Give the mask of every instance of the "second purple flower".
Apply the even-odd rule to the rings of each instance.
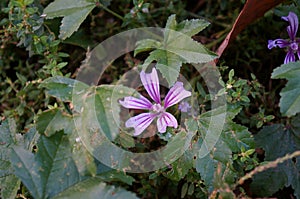
[[[136,116],[130,118],[126,121],[125,125],[127,128],[132,127],[134,128],[134,136],[140,135],[152,122],[157,117],[157,128],[160,133],[166,132],[167,126],[177,128],[178,124],[176,118],[170,113],[166,111],[166,109],[178,103],[185,98],[191,96],[191,92],[184,89],[182,82],[176,82],[170,89],[165,98],[163,102],[161,102],[160,93],[159,81],[157,72],[155,68],[153,68],[151,73],[145,73],[143,70],[140,74],[141,81],[147,92],[151,98],[155,102],[152,103],[146,98],[141,95],[137,98],[131,96],[125,97],[123,101],[119,101],[121,105],[126,108],[144,110],[148,110],[149,112],[140,114]]]
[[[288,25],[287,30],[289,37],[289,39],[281,39],[281,38],[273,40],[269,40],[268,43],[268,48],[271,49],[274,47],[285,48],[287,48],[287,53],[284,62],[284,64],[286,64],[290,62],[294,62],[296,61],[295,52],[297,55],[299,60],[300,58],[300,49],[299,45],[300,43],[300,39],[298,38],[296,38],[296,36],[298,29],[299,23],[298,18],[296,14],[292,12],[289,12],[288,16],[283,17],[281,18],[289,23],[289,27]]]

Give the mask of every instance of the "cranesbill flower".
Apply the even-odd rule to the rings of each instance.
[[[288,16],[285,16],[281,18],[289,23],[289,27],[288,25],[287,30],[289,37],[289,39],[281,39],[269,40],[268,43],[268,48],[271,49],[274,47],[285,48],[287,48],[287,53],[284,62],[284,64],[296,61],[295,52],[297,55],[299,60],[300,58],[300,48],[299,46],[300,42],[300,38],[296,38],[296,36],[298,28],[299,23],[298,18],[296,14],[292,12],[289,12]]]
[[[151,73],[145,73],[143,70],[140,74],[141,81],[147,92],[151,98],[155,102],[152,103],[146,98],[141,95],[137,98],[131,96],[125,97],[123,101],[119,101],[123,107],[131,109],[148,110],[149,112],[139,114],[139,115],[129,118],[125,123],[126,128],[133,127],[135,131],[134,136],[140,135],[152,122],[157,117],[157,128],[160,133],[166,132],[167,126],[177,128],[178,124],[176,118],[170,113],[166,111],[166,109],[178,103],[185,98],[191,96],[191,92],[184,89],[182,82],[176,82],[170,89],[165,98],[163,102],[161,102],[160,92],[159,81],[156,69],[153,68]]]

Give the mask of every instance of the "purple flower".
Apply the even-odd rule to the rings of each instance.
[[[183,101],[179,104],[178,109],[182,112],[188,112],[191,108],[190,104],[187,102]]]
[[[287,27],[287,31],[290,38],[288,39],[281,39],[269,40],[268,43],[268,48],[271,49],[274,47],[285,48],[289,49],[288,50],[284,61],[284,64],[288,64],[287,63],[296,61],[295,53],[297,53],[298,59],[300,59],[300,50],[299,46],[300,42],[300,38],[296,38],[296,36],[298,28],[299,23],[298,18],[296,14],[292,12],[289,12],[289,15],[281,18],[289,23],[289,26]]]
[[[157,127],[159,132],[162,133],[166,132],[167,126],[177,128],[178,124],[176,118],[171,114],[165,111],[166,109],[176,104],[185,98],[191,96],[191,92],[184,89],[182,82],[177,82],[171,87],[164,100],[164,102],[161,102],[160,93],[159,81],[156,69],[154,67],[149,75],[143,71],[140,74],[141,81],[147,92],[151,98],[155,102],[152,103],[146,98],[141,95],[137,98],[129,96],[125,97],[123,101],[119,101],[122,106],[126,108],[144,110],[149,110],[150,112],[140,114],[136,116],[130,118],[126,121],[125,125],[127,128],[132,127],[135,129],[134,136],[140,135],[151,123],[157,117]]]

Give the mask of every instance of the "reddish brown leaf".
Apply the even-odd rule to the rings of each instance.
[[[265,12],[266,12],[280,3],[284,1],[285,0],[247,0],[246,5],[245,3],[244,7],[237,18],[231,30],[217,50],[216,54],[217,53],[220,58],[226,48],[236,37],[245,27],[257,19],[263,16]]]

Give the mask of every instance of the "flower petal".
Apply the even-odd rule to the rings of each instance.
[[[183,101],[179,104],[178,109],[182,112],[188,112],[191,108],[190,104],[187,102]]]
[[[162,133],[166,132],[166,130],[167,126],[177,128],[178,126],[178,124],[176,118],[171,114],[167,112],[163,112],[165,113],[161,113],[161,114],[157,120],[157,127],[159,132]]]
[[[132,96],[125,97],[123,101],[120,100],[119,102],[123,107],[128,108],[135,109],[150,110],[152,106],[152,103],[146,98],[141,95],[140,96],[139,98],[131,97]]]
[[[296,59],[294,54],[293,50],[290,49],[287,53],[284,61],[284,64],[286,64],[290,62],[295,62]]]
[[[292,12],[289,12],[288,16],[284,17],[282,17],[282,19],[289,22],[289,26],[287,27],[287,31],[291,40],[294,40],[296,36],[298,28],[299,22],[298,23],[298,18],[296,14]]]
[[[275,47],[284,48],[288,46],[289,46],[290,42],[289,44],[289,41],[282,39],[277,39],[275,40],[269,40],[268,43],[268,49],[271,49]]]
[[[153,68],[151,73],[150,74],[146,74],[143,70],[140,74],[140,77],[143,85],[150,96],[156,103],[160,103],[160,94],[159,81],[156,69],[154,68]]]
[[[138,115],[130,118],[126,121],[125,125],[127,128],[132,127],[134,128],[135,132],[134,131],[134,136],[137,136],[141,134],[151,123],[156,116],[156,114],[152,113],[142,113]]]
[[[176,104],[185,98],[191,96],[191,92],[188,91],[184,89],[183,84],[182,82],[176,82],[166,95],[165,100],[164,108],[167,108],[175,104]]]

